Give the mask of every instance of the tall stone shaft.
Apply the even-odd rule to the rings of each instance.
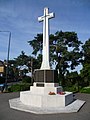
[[[49,9],[48,8],[44,8],[44,15],[40,17],[38,17],[38,20],[39,22],[43,21],[43,53],[42,64],[40,69],[42,70],[46,70],[50,69],[49,56],[49,19],[54,17],[54,13],[49,13]]]

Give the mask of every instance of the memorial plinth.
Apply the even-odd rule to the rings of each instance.
[[[20,100],[23,104],[28,105],[32,107],[50,108],[65,107],[66,106],[72,102],[73,102],[73,96],[72,92],[66,92],[66,94],[64,95],[58,95],[60,94],[52,95],[40,93],[40,90],[38,94],[36,91],[33,93],[34,92],[30,91],[32,92],[28,91],[25,92],[20,92]],[[35,93],[36,92],[36,95]]]

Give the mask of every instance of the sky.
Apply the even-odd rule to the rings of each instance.
[[[3,32],[6,31],[10,31],[11,33],[11,41],[10,46],[11,44],[10,51],[10,59],[13,59],[20,55],[21,51],[24,51],[26,55],[31,55],[32,51],[32,49],[30,45],[29,46],[28,41],[33,40],[37,33],[42,33],[42,23],[39,23],[38,21],[38,17],[42,16],[44,7],[48,7],[49,8],[49,12],[54,12],[55,14],[55,18],[51,19],[50,22],[50,33],[54,34],[55,33],[58,31],[62,30],[63,31],[68,31],[72,32],[73,31],[77,33],[78,37],[78,39],[82,41],[83,43],[90,38],[90,0],[0,0],[0,31],[4,31],[2,32],[0,32],[0,60],[4,60],[7,59],[7,53],[9,37],[9,32]]]

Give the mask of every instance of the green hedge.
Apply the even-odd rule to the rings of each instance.
[[[86,93],[90,94],[90,86],[86,87],[83,87],[83,89],[80,85],[79,87],[79,91],[78,92],[78,87],[74,85],[75,86],[71,86],[70,88],[70,86],[62,88],[65,90],[63,91],[75,92]]]
[[[31,84],[29,83],[18,83],[20,84],[16,84],[8,87],[8,92],[14,92],[23,91],[30,90],[30,88]]]
[[[89,93],[90,95],[90,85],[89,87],[85,87],[80,90],[81,93]]]
[[[24,78],[23,76],[22,82],[25,83],[31,83],[31,77],[27,76],[26,76]]]
[[[75,92],[79,91],[78,90],[78,87],[75,85],[71,86],[63,87],[64,91]]]

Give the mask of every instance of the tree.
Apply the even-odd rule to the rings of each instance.
[[[32,41],[28,41],[29,45],[31,45],[32,48],[33,46],[33,50],[32,54],[34,54],[36,56],[38,53],[38,51],[41,55],[42,53],[42,48],[43,38],[43,34],[37,34],[36,38],[35,36],[34,39]]]
[[[27,56],[24,51],[21,51],[21,54],[16,58],[15,59],[15,65],[14,65],[16,69],[14,70],[17,71],[18,75],[19,73],[19,72],[23,75],[27,73],[28,71],[32,73],[32,75],[35,69],[39,69],[40,67],[40,65],[41,61],[40,63],[41,59],[41,55],[42,54],[38,55],[37,59],[31,56]],[[21,70],[23,71],[19,71],[19,69],[17,69],[19,66],[25,66],[25,64],[28,68],[28,70],[26,69]]]
[[[75,69],[75,67],[79,65],[82,59],[82,52],[80,50],[80,45],[82,44],[81,41],[79,41],[76,33],[74,32],[66,32],[58,31],[53,35],[52,33],[49,37],[50,47],[50,62],[52,66],[55,62],[56,64],[56,70],[60,71],[59,72],[59,78],[62,79],[60,80],[64,82],[64,77],[68,70],[68,68],[73,69],[71,70]],[[31,46],[33,47],[33,50],[32,55],[33,53],[36,57],[36,55],[38,56],[39,54],[38,53],[42,54],[40,53],[43,53],[39,51],[42,51],[42,44],[43,38],[42,34],[37,34],[37,36],[33,38],[36,38],[31,41],[28,41]]]
[[[79,91],[79,86],[81,86],[81,82],[80,84],[81,81],[80,76],[77,71],[73,71],[75,72],[68,72],[65,77],[65,82],[66,86],[71,87],[73,86],[76,90],[77,91]]]
[[[83,49],[84,61],[84,65],[86,63],[90,64],[90,39],[88,39],[82,47]]]
[[[24,74],[25,73],[29,71],[25,69],[22,71],[20,72],[19,66],[23,66],[26,65],[28,67],[27,64],[28,66],[27,62],[28,64],[28,60],[29,62],[31,57],[26,55],[24,51],[21,51],[21,54],[16,58],[13,59],[15,60],[9,60],[9,77],[12,79],[17,79],[15,80],[19,79],[20,75],[21,72]],[[28,69],[29,69],[30,68],[28,68]]]
[[[15,57],[16,65],[17,66],[26,65],[27,63],[30,59],[27,55],[26,56],[24,51],[21,51],[21,53],[16,59]]]
[[[84,86],[90,85],[90,39],[88,39],[82,47],[83,49],[83,57],[84,59],[82,63],[83,67],[80,73],[83,83],[83,87]]]
[[[80,48],[79,48],[82,43],[80,42],[82,41],[79,41],[76,33],[74,32],[65,32],[59,31],[57,32],[56,32],[54,37],[53,44],[54,45],[53,48],[54,48],[52,52],[53,53],[52,57],[53,55],[54,62],[55,60],[57,64],[56,65],[56,69],[60,70],[59,71],[59,80],[60,78],[63,83],[62,84],[63,86],[64,82],[65,84],[64,77],[68,70],[67,68],[70,68],[71,70],[75,69],[75,67],[79,65],[82,58],[82,52],[80,50]]]

